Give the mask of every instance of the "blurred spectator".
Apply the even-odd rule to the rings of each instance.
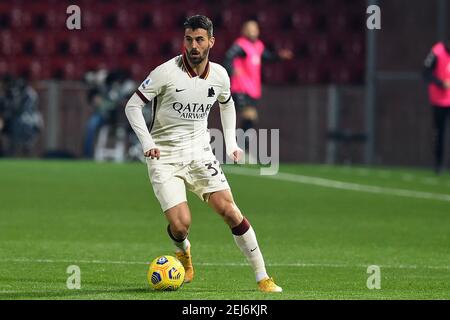
[[[93,112],[87,122],[86,127],[83,153],[86,158],[93,158],[97,135],[102,126],[109,125],[115,127],[120,124],[120,119],[116,118],[124,112],[117,112],[122,109],[134,91],[135,83],[130,79],[128,74],[120,70],[116,70],[109,72],[103,70],[96,72],[90,72],[86,74],[85,79],[89,87],[87,99],[92,108]]]
[[[8,156],[29,156],[43,126],[43,122],[41,114],[38,108],[38,96],[35,90],[23,79],[16,79],[8,75],[4,75],[0,82],[0,154]]]
[[[435,170],[437,174],[441,174],[444,166],[443,161],[446,124],[450,115],[450,38],[445,42],[439,42],[432,47],[431,51],[425,59],[423,75],[428,87],[429,100],[433,110],[434,122],[434,136]]]
[[[257,109],[258,101],[261,97],[261,60],[272,61],[290,59],[294,56],[290,50],[284,49],[274,52],[267,49],[264,44],[259,38],[259,27],[256,21],[250,20],[243,24],[241,35],[233,44],[226,54],[224,65],[228,72],[231,78],[231,89],[236,107],[241,114],[242,120],[241,128],[245,130],[253,127],[258,118]]]

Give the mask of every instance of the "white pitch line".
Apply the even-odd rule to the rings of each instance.
[[[71,260],[67,259],[38,259],[16,258],[14,259],[0,259],[0,262],[32,263],[59,263],[82,264],[108,264],[131,265],[149,265],[151,262],[129,261],[94,260],[79,260],[75,259]],[[347,264],[325,263],[301,263],[266,263],[266,267],[308,267],[331,268],[367,268],[370,264]],[[431,269],[450,270],[450,265],[446,266],[414,265],[408,265],[403,264],[399,265],[377,265],[381,268],[400,269]],[[201,262],[197,262],[196,265],[210,267],[241,267],[248,266],[248,263],[244,262],[229,262],[223,263]]]
[[[379,194],[390,195],[420,199],[426,199],[450,202],[450,195],[446,194],[416,191],[405,189],[394,188],[375,186],[366,185],[322,178],[280,172],[275,175],[260,175],[260,171],[257,169],[239,168],[233,167],[235,168],[226,167],[225,170],[227,173],[247,176],[252,176],[265,178],[282,181],[286,181],[312,185],[343,190],[347,190]]]

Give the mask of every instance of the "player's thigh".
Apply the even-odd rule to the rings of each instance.
[[[210,194],[213,192],[230,189],[230,187],[226,178],[217,159],[213,158],[210,160],[201,160],[193,161],[189,166],[189,173],[186,177],[187,186],[189,190],[199,196],[203,201],[207,202]]]
[[[154,193],[160,204],[163,212],[180,204],[187,201],[184,180],[177,176],[178,168],[171,164],[161,164],[155,165],[153,164],[148,166],[149,176],[153,189]]]

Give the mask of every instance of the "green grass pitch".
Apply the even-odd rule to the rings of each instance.
[[[270,274],[285,291],[280,294],[264,294],[257,291],[252,271],[235,245],[230,231],[220,217],[194,195],[188,195],[193,218],[190,237],[196,275],[194,281],[175,292],[156,292],[151,290],[146,282],[147,262],[162,254],[173,254],[173,247],[166,233],[166,223],[148,180],[146,166],[140,163],[122,164],[96,164],[91,162],[0,160],[0,299],[251,299],[450,299],[450,175],[436,176],[426,170],[308,165],[281,165],[279,177],[254,176],[225,167],[237,204],[253,225]],[[81,290],[69,290],[66,286],[68,265],[78,265],[81,270]],[[381,289],[368,289],[366,283],[370,276],[367,272],[368,265],[379,265],[381,274]],[[318,185],[301,177],[317,177],[325,179]],[[330,180],[352,184],[328,185]],[[258,170],[254,168],[239,167],[244,170]],[[364,186],[377,187],[367,191]]]

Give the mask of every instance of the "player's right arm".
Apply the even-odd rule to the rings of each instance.
[[[233,64],[233,60],[237,57],[245,57],[246,55],[245,51],[237,44],[233,44],[228,50],[225,55],[225,58],[223,64],[224,68],[226,69],[229,76],[232,76],[234,72]]]
[[[142,83],[126,104],[125,113],[130,124],[137,136],[142,146],[145,156],[159,159],[160,152],[153,140],[147,127],[145,119],[142,112],[142,108],[155,97],[160,94],[167,81],[167,74],[161,65],[154,70],[150,74]]]

